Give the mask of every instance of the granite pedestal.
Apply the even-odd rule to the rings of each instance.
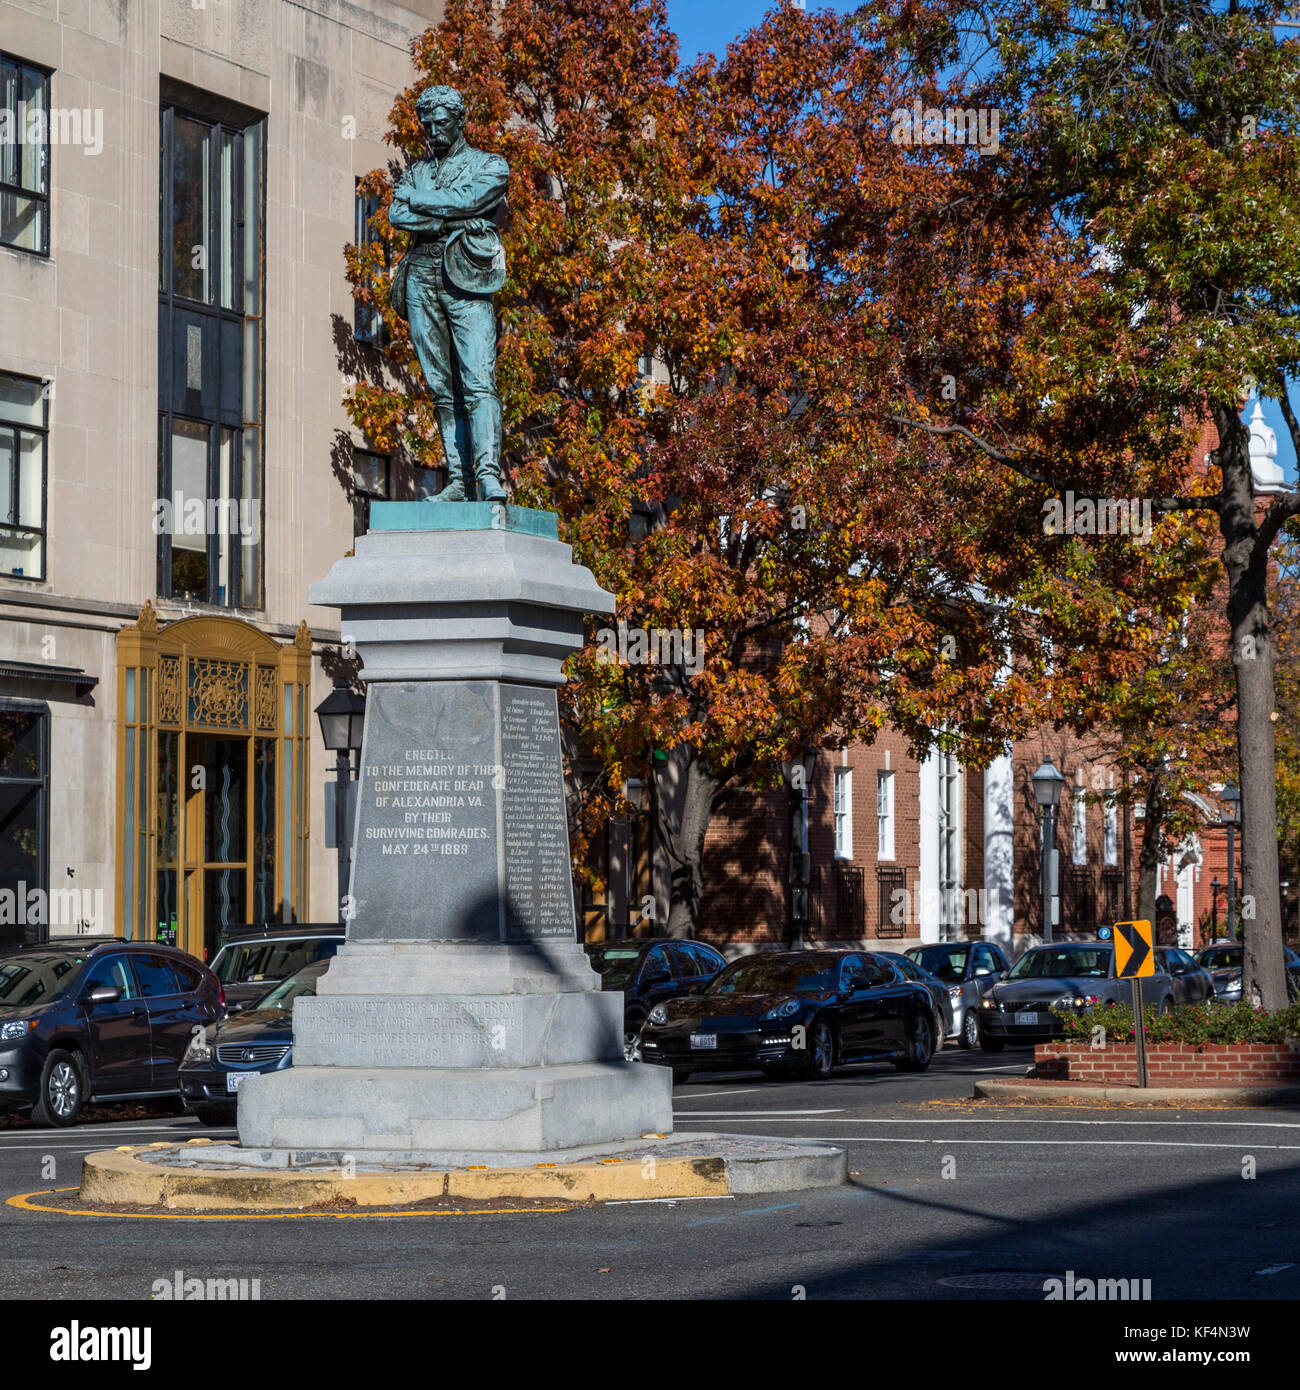
[[[613,613],[613,600],[558,540],[554,516],[495,504],[375,503],[370,530],[310,593],[311,602],[342,609],[342,632],[362,656],[368,693],[345,942],[313,997],[298,1000],[294,1015],[294,1067],[249,1078],[238,1094],[240,1144],[250,1148],[379,1151],[398,1156],[420,1151],[531,1153],[639,1138],[671,1130],[671,1077],[668,1070],[623,1060],[622,995],[602,992],[576,936],[556,695],[563,659],[581,645],[585,613]]]

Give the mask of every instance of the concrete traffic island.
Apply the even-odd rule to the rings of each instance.
[[[748,1195],[836,1186],[847,1180],[845,1151],[830,1144],[694,1133],[580,1150],[549,1151],[546,1155],[495,1155],[496,1162],[449,1164],[434,1154],[413,1155],[403,1164],[386,1155],[366,1159],[334,1152],[257,1151],[199,1140],[177,1145],[128,1146],[86,1156],[79,1199],[95,1206],[229,1212],[300,1211],[339,1205],[394,1210],[446,1197],[472,1202],[539,1200],[571,1203],[668,1200]]]
[[[613,614],[615,601],[559,540],[556,516],[492,502],[374,503],[370,530],[310,593],[312,602],[342,609],[342,634],[359,652],[368,689],[345,942],[310,996],[295,1003],[292,1068],[248,1076],[238,1090],[239,1145],[168,1146],[95,1154],[86,1159],[82,1195],[88,1202],[293,1208],[333,1200],[368,1205],[458,1193],[500,1197],[549,1195],[575,1201],[783,1191],[845,1182],[846,1155],[831,1146],[734,1136],[672,1135],[671,1071],[624,1059],[623,995],[604,991],[577,937],[556,690],[566,656],[582,646],[585,614]]]

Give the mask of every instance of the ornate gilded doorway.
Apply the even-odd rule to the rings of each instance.
[[[311,638],[302,623],[293,642],[281,645],[246,622],[222,616],[189,617],[162,627],[148,603],[136,622],[118,635],[119,768],[118,797],[117,922],[127,939],[169,940],[202,959],[210,959],[223,930],[242,923],[304,920],[308,908],[308,769]]]

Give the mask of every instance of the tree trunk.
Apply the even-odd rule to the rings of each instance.
[[[670,901],[664,934],[678,939],[695,937],[704,884],[703,869],[704,844],[720,782],[692,752],[688,754],[678,787],[664,790],[659,799],[660,813],[656,829],[658,842],[667,855],[670,874]]]
[[[1223,476],[1223,501],[1219,513],[1229,585],[1228,616],[1236,681],[1239,779],[1241,794],[1244,892],[1241,901],[1244,943],[1242,999],[1249,1000],[1256,993],[1263,1008],[1270,1011],[1286,1007],[1287,995],[1283,952],[1277,832],[1274,718],[1275,710],[1274,677],[1276,650],[1267,598],[1268,558],[1255,554],[1257,526],[1249,459],[1249,434],[1236,411],[1215,409],[1215,420],[1220,439],[1217,457]]]

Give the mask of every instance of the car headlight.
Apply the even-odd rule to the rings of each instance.
[[[800,1004],[793,1000],[788,1000],[768,1010],[763,1017],[768,1020],[792,1017],[800,1011]]]
[[[212,1048],[207,1039],[206,1032],[196,1032],[192,1037],[183,1059],[184,1062],[190,1062],[209,1061],[212,1056]]]
[[[0,1024],[0,1041],[11,1041],[20,1039],[37,1027],[38,1020],[33,1019],[20,1021],[10,1021]]]
[[[1095,1005],[1098,1001],[1098,996],[1094,995],[1080,995],[1074,997],[1073,1001],[1074,1006],[1078,1008]]]
[[[984,997],[981,1001],[981,1008],[991,1010],[998,1007],[996,999],[991,994]]]
[[[961,999],[963,992],[961,986],[948,988],[948,997],[955,1002]]]
[[[648,1021],[652,1024],[663,1024],[667,1022],[667,1011],[665,1005],[660,1004],[653,1007],[648,1016]]]

